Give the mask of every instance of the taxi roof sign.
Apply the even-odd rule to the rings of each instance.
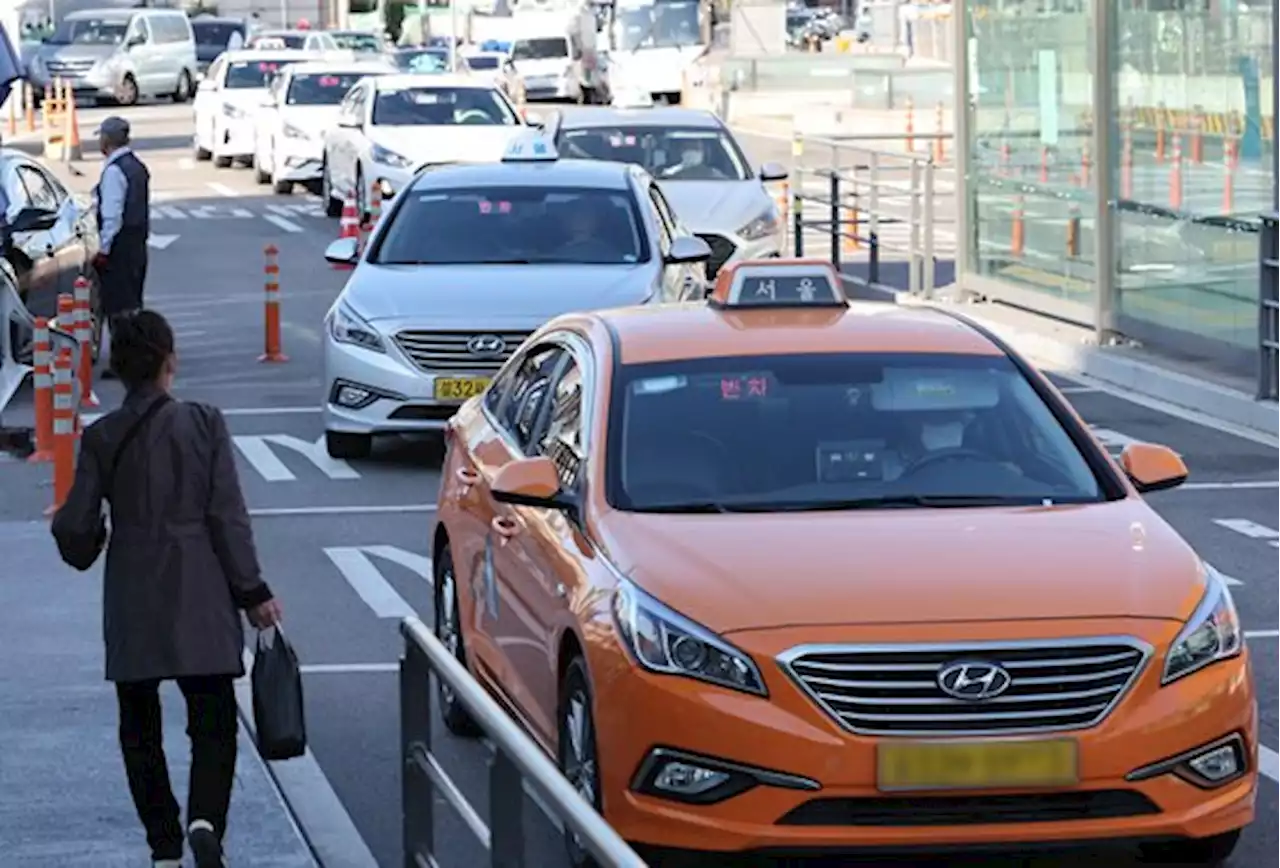
[[[556,162],[559,158],[558,151],[554,143],[542,135],[515,136],[508,144],[501,161],[505,163],[518,162]]]
[[[715,307],[727,309],[831,308],[849,306],[838,272],[830,261],[816,259],[764,259],[734,263],[720,270],[708,302]]]

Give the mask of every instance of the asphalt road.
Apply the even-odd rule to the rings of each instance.
[[[299,799],[305,825],[306,801],[320,796],[326,779],[381,867],[400,866],[397,680],[399,599],[429,622],[428,551],[441,455],[423,442],[402,439],[386,444],[367,462],[330,462],[318,441],[320,322],[344,279],[322,261],[323,248],[337,233],[336,221],[323,219],[315,203],[302,195],[275,198],[243,169],[220,170],[190,160],[190,109],[155,105],[130,110],[138,149],[151,168],[156,207],[153,235],[164,249],[153,249],[147,302],[172,319],[178,334],[180,396],[222,405],[232,426],[265,573],[283,602],[291,635],[305,664],[310,739],[322,776]],[[1277,866],[1277,625],[1277,448],[1159,412],[1110,392],[1068,383],[1073,401],[1109,444],[1120,447],[1130,438],[1165,442],[1182,453],[1192,471],[1192,484],[1150,498],[1160,513],[1212,563],[1239,582],[1235,591],[1256,657],[1268,778],[1262,782],[1258,822],[1249,829],[1232,865],[1241,868]],[[37,520],[50,497],[47,466],[0,464],[0,520]],[[261,364],[256,359],[262,349],[262,246],[269,241],[279,246],[286,364]],[[437,734],[440,761],[483,816],[487,813],[484,747]],[[437,834],[442,868],[475,868],[483,855],[457,821],[441,820]],[[558,834],[530,803],[529,865],[552,868],[564,865]],[[98,390],[106,408],[119,402],[119,386],[105,382]],[[98,172],[88,161],[74,187],[86,192]],[[91,130],[100,112],[84,112],[81,129]],[[1077,860],[1033,863],[1057,866],[1085,864]]]

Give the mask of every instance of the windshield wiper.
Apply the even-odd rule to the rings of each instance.
[[[977,495],[892,495],[884,496],[825,501],[762,504],[735,507],[743,511],[784,511],[788,512],[815,511],[848,511],[899,508],[966,508],[1037,505],[1053,502],[1051,498],[992,496]]]
[[[642,513],[679,513],[702,514],[721,514],[736,511],[720,503],[711,501],[697,502],[650,505],[640,507],[634,507],[632,511]]]

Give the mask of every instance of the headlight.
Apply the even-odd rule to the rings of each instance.
[[[703,627],[667,607],[625,579],[620,579],[613,603],[614,615],[622,638],[638,664],[651,672],[689,677],[732,689],[763,696],[768,696],[760,671],[750,657]]]
[[[1242,646],[1242,633],[1236,608],[1225,582],[1217,571],[1206,564],[1207,587],[1203,598],[1172,644],[1166,657],[1162,684],[1166,684],[1195,672],[1217,661],[1233,657],[1240,653]]]
[[[410,168],[412,165],[412,161],[405,157],[380,145],[374,144],[372,147],[371,156],[374,161],[394,168]]]
[[[755,241],[781,232],[781,218],[776,206],[770,203],[761,213],[737,230],[737,234],[747,241]]]
[[[243,110],[233,105],[224,103],[222,110],[224,116],[231,119],[241,119],[246,117],[246,112]]]
[[[307,132],[297,127],[286,123],[283,127],[283,134],[286,138],[302,140],[309,140],[310,136]]]
[[[370,325],[343,304],[338,304],[330,313],[328,324],[330,335],[335,341],[355,345],[373,351],[386,353],[385,346],[381,337]]]

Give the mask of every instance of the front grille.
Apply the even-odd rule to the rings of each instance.
[[[420,369],[430,372],[457,372],[480,373],[497,371],[529,335],[530,331],[454,331],[444,332],[409,330],[399,332],[395,337],[396,343]],[[468,343],[479,336],[497,336],[505,345],[500,353],[474,355],[468,348]]]
[[[892,735],[981,734],[1070,730],[1091,727],[1102,720],[1137,676],[1150,653],[1150,647],[1131,638],[1101,638],[1058,642],[962,645],[834,646],[800,648],[783,657],[782,663],[814,701],[843,726],[857,733]],[[939,687],[938,676],[946,666],[961,662],[995,664],[1006,670],[1011,680],[1006,690],[993,698],[976,701],[952,698]]]
[[[83,75],[93,68],[95,61],[91,60],[50,60],[45,63],[46,68],[51,74],[60,75]]]
[[[1157,814],[1160,809],[1142,793],[1126,790],[1097,790],[1050,793],[1027,793],[1015,795],[986,795],[832,798],[813,799],[792,810],[777,822],[784,826],[839,826],[906,827],[1075,821],[1123,818]]]
[[[733,255],[736,250],[734,243],[722,236],[710,234],[702,234],[697,236],[710,247],[712,254],[706,266],[707,278],[714,278],[718,272]]]

